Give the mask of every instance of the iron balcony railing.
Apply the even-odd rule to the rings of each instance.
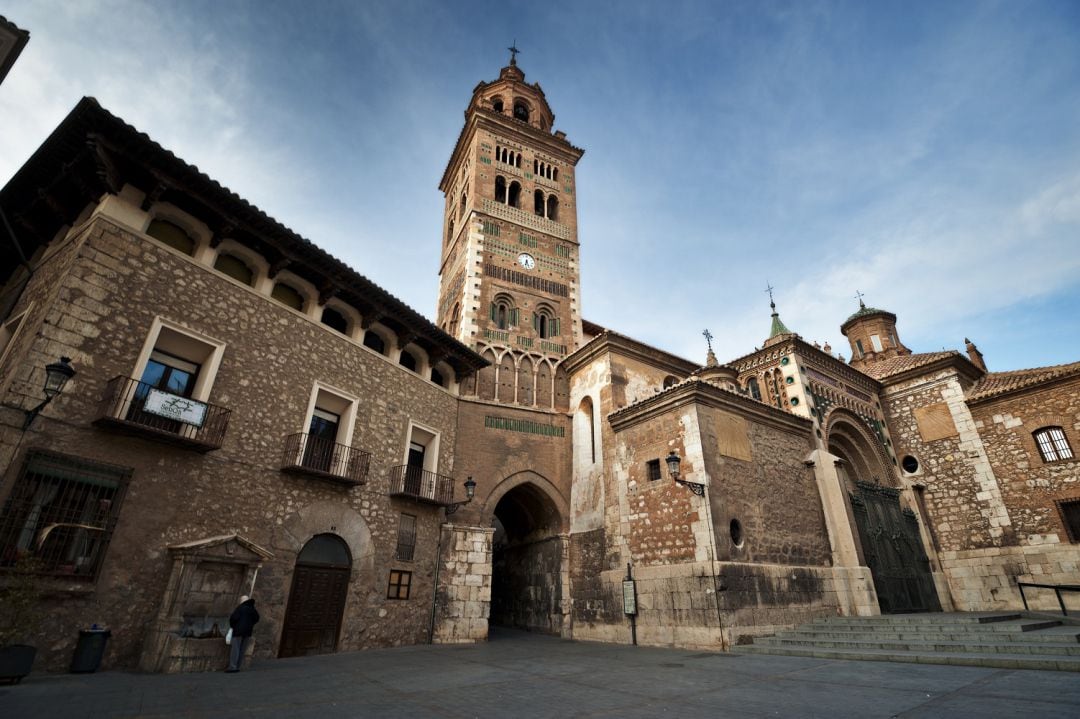
[[[231,414],[230,409],[169,393],[134,379],[121,376],[109,380],[93,423],[204,452],[221,448]]]
[[[390,496],[409,498],[417,501],[446,506],[454,502],[454,478],[424,470],[418,467],[405,465],[391,468],[390,473]]]
[[[371,454],[365,451],[305,433],[296,433],[285,438],[281,467],[282,471],[311,476],[353,486],[365,483],[370,464]]]

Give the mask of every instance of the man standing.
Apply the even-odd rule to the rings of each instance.
[[[244,655],[244,651],[253,632],[254,625],[259,621],[259,615],[254,606],[254,599],[245,595],[241,597],[240,603],[234,610],[230,616],[229,623],[232,630],[232,638],[230,648],[230,662],[226,672],[231,673],[238,672]]]

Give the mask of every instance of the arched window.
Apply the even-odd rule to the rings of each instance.
[[[415,372],[417,368],[417,360],[413,354],[406,350],[402,350],[399,360],[399,364],[409,370]]]
[[[303,295],[296,289],[284,283],[279,282],[274,285],[271,295],[272,298],[287,306],[299,311],[303,311],[304,303]]]
[[[558,172],[557,168],[553,168],[552,174],[552,178],[550,178],[554,181],[558,181]]]
[[[534,193],[534,211],[536,215],[543,217],[545,210],[545,205],[543,192],[537,188]]]
[[[501,97],[493,97],[492,100],[492,107],[495,112],[502,113],[504,110],[504,105],[503,101]]]
[[[554,194],[548,196],[547,201],[547,218],[551,220],[557,220],[558,210],[558,201]]]
[[[750,377],[747,381],[746,388],[750,395],[755,399],[761,401],[761,394],[757,379],[754,377]]]
[[[539,175],[539,161],[536,159],[534,159],[533,168],[533,172],[535,175]]]
[[[386,344],[383,338],[377,333],[371,330],[369,330],[364,334],[363,345],[383,355],[386,355]]]
[[[325,307],[321,316],[321,322],[331,328],[343,334],[348,334],[348,321],[345,315],[338,311],[330,307]]]
[[[214,269],[249,286],[253,285],[254,274],[251,268],[240,258],[230,254],[220,254],[215,261]]]
[[[455,303],[451,315],[447,331],[451,336],[456,336],[460,317],[460,303]]]
[[[434,366],[431,370],[430,377],[431,381],[436,384],[445,388],[446,386],[446,381],[443,375]]]
[[[519,100],[514,103],[513,115],[515,119],[525,122],[529,122],[529,108],[524,102]]]
[[[196,243],[186,230],[174,223],[161,219],[154,219],[150,223],[146,231],[148,235],[173,248],[189,256],[194,254]]]
[[[496,176],[495,181],[495,201],[504,204],[506,203],[506,181],[504,177],[500,176]]]
[[[508,295],[500,294],[495,297],[492,303],[490,311],[490,315],[498,329],[505,330],[518,324],[519,316],[519,311],[514,306],[513,299]]]
[[[559,319],[555,318],[553,313],[548,307],[540,306],[534,316],[534,328],[542,339],[546,339],[560,335]]]
[[[663,383],[663,388],[665,389],[669,388],[673,386],[677,383],[677,379],[673,376],[669,375],[664,378]]]
[[[517,153],[515,157],[515,167],[520,168],[521,166],[522,157],[521,153]]]
[[[448,228],[446,241],[448,245],[453,240],[454,234],[455,222],[453,218],[449,218]]]
[[[463,216],[466,208],[466,202],[468,190],[467,184],[462,192],[460,199],[459,208],[459,217]]]
[[[509,186],[507,196],[507,204],[516,208],[520,208],[520,196],[521,186],[517,181],[512,181]]]
[[[1062,427],[1045,427],[1035,431],[1033,435],[1041,457],[1044,462],[1052,462],[1070,459],[1074,456]]]
[[[586,395],[581,401],[573,417],[573,454],[575,469],[579,472],[583,472],[589,465],[596,463],[596,441],[593,417],[593,406],[592,399]]]

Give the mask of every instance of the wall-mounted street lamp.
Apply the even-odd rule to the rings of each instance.
[[[465,489],[466,500],[452,503],[445,506],[445,514],[448,516],[454,513],[462,506],[471,502],[475,493],[476,483],[470,475],[463,484]]]
[[[680,468],[681,458],[675,450],[671,450],[666,459],[666,463],[670,474],[675,483],[685,486],[691,490],[697,496],[704,496],[705,485],[701,483],[692,482],[680,479]]]
[[[61,357],[59,361],[50,364],[45,367],[46,376],[43,388],[44,400],[33,409],[25,411],[26,416],[23,427],[24,432],[29,429],[33,421],[44,408],[57,396],[62,392],[66,384],[76,373],[74,369],[70,364],[70,357]]]

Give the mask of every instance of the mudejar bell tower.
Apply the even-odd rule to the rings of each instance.
[[[539,84],[527,84],[513,56],[496,81],[478,83],[465,114],[465,122],[439,186],[445,197],[437,324],[493,363],[463,387],[464,394],[508,404],[541,409],[566,409],[566,380],[558,368],[559,361],[581,344],[582,330],[580,309],[575,167],[584,152],[567,141],[564,132],[552,130],[554,115]]]

